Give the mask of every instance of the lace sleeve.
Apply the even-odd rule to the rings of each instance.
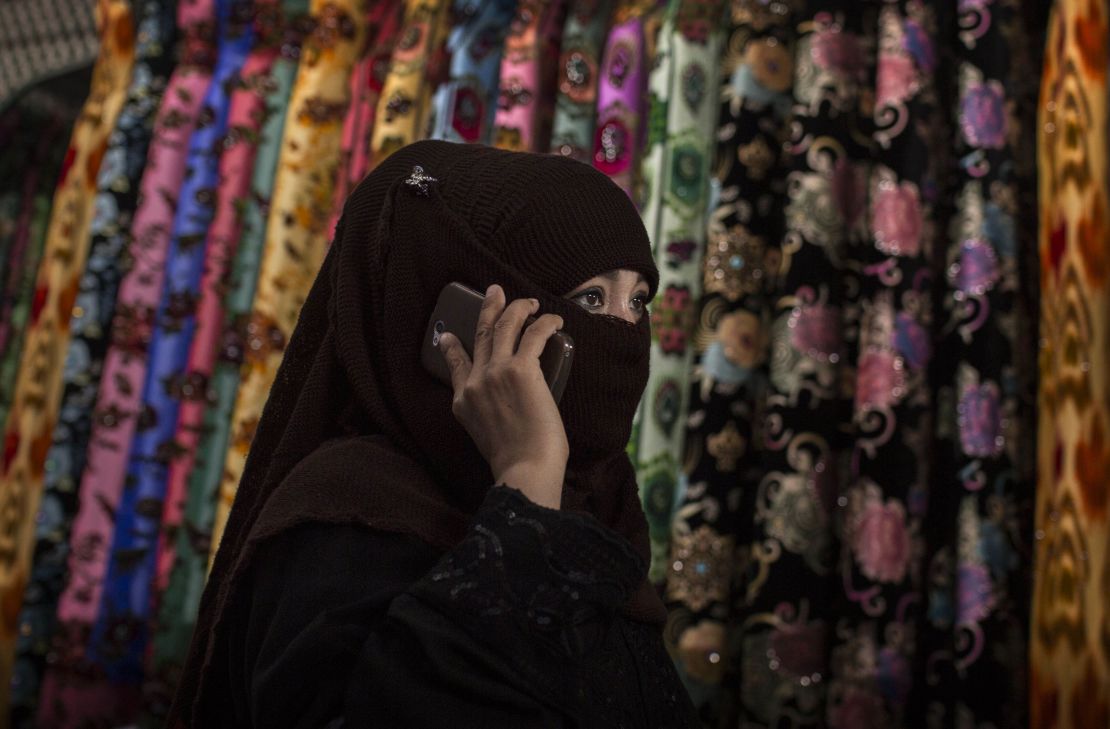
[[[513,489],[499,485],[492,489],[474,518],[467,537],[443,557],[436,567],[410,590],[410,594],[451,614],[463,613],[478,634],[496,625],[500,636],[509,627],[526,632],[566,658],[581,655],[597,642],[606,624],[643,577],[645,565],[626,541],[590,517],[543,508]]]

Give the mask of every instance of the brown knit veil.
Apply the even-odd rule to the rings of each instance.
[[[647,525],[639,504],[634,472],[624,450],[634,413],[647,378],[650,337],[647,321],[634,326],[610,317],[592,315],[561,297],[588,278],[623,267],[643,273],[654,292],[658,277],[640,217],[623,192],[590,166],[558,157],[506,152],[485,147],[428,141],[412,145],[391,156],[355,190],[348,200],[331,249],[301,313],[260,422],[203,599],[191,649],[172,712],[173,724],[199,727],[220,726],[216,714],[228,696],[224,628],[239,606],[236,591],[257,543],[304,522],[360,524],[379,530],[407,533],[445,549],[456,543],[493,480],[488,467],[450,411],[451,391],[421,369],[420,348],[426,322],[443,286],[457,280],[481,291],[494,282],[502,285],[510,298],[539,298],[542,312],[559,313],[576,345],[575,360],[560,408],[571,448],[562,508],[590,513],[627,540],[648,561]],[[624,609],[633,619],[661,624],[664,609],[645,579]],[[416,165],[436,180],[423,187],[408,182]]]

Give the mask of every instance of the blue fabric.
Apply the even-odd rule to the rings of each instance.
[[[449,79],[438,88],[433,99],[434,118],[431,138],[457,142],[475,142],[488,143],[497,102],[499,75],[504,39],[516,10],[517,0],[494,0],[478,3],[473,0],[454,0],[453,16],[459,19],[449,33],[447,44],[451,59]]]
[[[166,263],[165,281],[149,349],[149,364],[143,392],[143,411],[132,445],[124,492],[117,513],[112,552],[101,603],[88,652],[113,681],[138,681],[143,676],[143,659],[148,637],[151,592],[169,461],[174,455],[173,441],[180,397],[189,395],[188,386],[181,382],[195,326],[195,306],[205,262],[206,232],[214,214],[220,152],[227,127],[230,92],[253,42],[249,0],[217,0],[219,43],[215,71],[202,106],[201,119],[189,142],[186,177],[180,191]]]

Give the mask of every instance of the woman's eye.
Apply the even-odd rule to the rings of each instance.
[[[583,306],[587,308],[597,308],[603,305],[603,301],[600,292],[596,291],[587,291],[576,297],[578,302]]]
[[[645,295],[638,295],[632,301],[632,310],[640,314],[646,312],[648,305],[648,303]]]

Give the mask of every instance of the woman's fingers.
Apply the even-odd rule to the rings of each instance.
[[[518,341],[526,319],[538,309],[538,301],[531,299],[519,299],[512,302],[506,307],[494,326],[493,338],[491,352],[491,361],[498,360],[502,361],[510,359],[516,351]]]
[[[546,314],[540,317],[527,328],[524,333],[517,351],[518,355],[526,357],[538,359],[541,355],[550,337],[563,326],[563,321],[560,316],[552,314]]]
[[[450,373],[453,390],[456,394],[461,392],[469,376],[472,365],[471,361],[460,341],[452,333],[444,333],[440,336],[439,348],[447,364]]]
[[[495,325],[501,317],[505,307],[505,297],[503,289],[495,284],[488,287],[476,327],[474,341],[473,364],[481,368],[489,361],[492,349]]]

